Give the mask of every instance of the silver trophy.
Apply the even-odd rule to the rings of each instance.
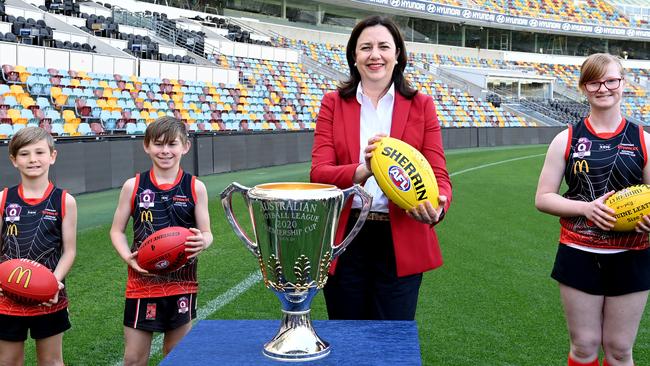
[[[228,221],[237,235],[258,260],[266,287],[272,290],[281,301],[283,315],[280,329],[273,339],[264,345],[263,353],[270,358],[285,361],[303,361],[319,359],[330,353],[329,343],[321,339],[313,329],[310,316],[310,306],[314,295],[325,285],[331,261],[340,255],[360,230],[365,221],[370,209],[372,197],[358,184],[343,191],[332,185],[309,183],[268,183],[249,188],[233,182],[220,195]],[[338,245],[333,244],[341,211],[346,200],[353,192],[361,198],[362,208],[358,219],[348,236]],[[251,240],[242,230],[232,211],[232,195],[237,192],[241,193],[249,211],[256,240]]]

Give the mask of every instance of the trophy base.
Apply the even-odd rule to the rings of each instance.
[[[331,349],[328,342],[321,339],[313,329],[310,317],[310,310],[297,312],[283,311],[283,315],[280,329],[273,339],[264,345],[263,351],[264,355],[275,360],[282,361],[293,361],[300,362],[320,359],[328,355]]]

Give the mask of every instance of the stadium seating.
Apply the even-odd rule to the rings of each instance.
[[[170,19],[165,13],[144,12],[150,23],[141,25],[146,33],[163,26],[174,30],[175,44],[214,61],[218,66],[239,70],[240,84],[228,85],[123,75],[110,75],[41,68],[2,65],[0,88],[0,136],[9,136],[25,125],[40,125],[56,134],[70,136],[84,136],[107,133],[139,134],[158,116],[171,115],[183,120],[192,132],[302,130],[314,128],[322,95],[336,88],[336,81],[306,68],[302,64],[222,55],[206,55],[205,32],[186,29],[182,26],[183,20]],[[426,71],[440,65],[465,66],[499,69],[522,68],[555,78],[560,83],[575,90],[579,71],[576,66],[492,60],[427,53],[410,53],[406,76],[416,88],[434,98],[442,127],[493,127],[536,126],[535,122],[526,120],[504,109],[502,98],[493,92],[486,100],[474,97],[468,92],[445,84]],[[570,0],[555,0],[551,2],[528,0],[442,0],[437,3],[485,9],[518,15],[629,27],[636,25],[610,5],[600,0],[577,2]],[[125,19],[82,13],[78,2],[71,0],[54,0],[39,8],[44,11],[85,19],[81,29],[96,36],[127,41],[125,52],[140,58],[186,63],[197,63],[191,56],[161,54],[156,37],[122,32],[120,26]],[[248,30],[224,17],[196,17],[192,18],[205,26],[214,28],[230,40],[277,47],[288,47],[344,75],[349,72],[343,45],[310,42],[277,36],[269,41],[262,41]],[[52,31],[43,20],[26,19],[5,14],[0,0],[0,19],[11,22],[11,33],[0,34],[0,42],[31,42],[38,45],[90,52],[96,51],[90,45],[58,41],[52,38]],[[648,80],[648,72],[630,69],[628,86],[622,106],[624,113],[637,121],[647,121],[650,114],[647,92],[639,80]],[[586,115],[583,103],[529,99],[521,101],[525,107],[559,121],[572,122]]]
[[[569,0],[555,0],[551,1],[529,0],[437,0],[434,2],[444,4],[474,8],[484,9],[498,13],[506,13],[511,15],[538,18],[542,18],[560,21],[570,21],[581,23],[626,27],[635,26],[644,26],[644,24],[631,21],[627,15],[620,12],[608,2],[601,0],[591,0],[580,2]]]
[[[467,93],[456,90],[434,80],[432,75],[426,75],[414,68],[410,67],[406,70],[407,76],[418,90],[433,96],[437,103],[439,121],[443,127],[469,127],[473,126],[486,127],[535,126],[534,122],[528,123],[522,118],[514,115],[490,103],[475,99]],[[280,37],[275,39],[279,46],[298,49],[316,61],[330,66],[343,73],[348,74],[347,62],[344,47],[335,45],[291,40]],[[465,65],[471,60],[467,59],[460,61],[452,57],[434,55],[412,54],[411,59],[428,62],[432,58],[441,63]],[[486,61],[485,65],[493,65]]]

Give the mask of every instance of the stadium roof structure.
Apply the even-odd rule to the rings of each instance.
[[[644,28],[621,27],[590,23],[579,23],[567,21],[561,21],[544,18],[536,18],[512,15],[506,11],[499,13],[475,8],[443,4],[425,0],[318,0],[318,2],[351,8],[361,9],[374,12],[385,12],[391,14],[428,19],[452,23],[521,31],[558,34],[573,36],[583,36],[597,38],[602,38],[643,41],[650,41],[650,29]]]

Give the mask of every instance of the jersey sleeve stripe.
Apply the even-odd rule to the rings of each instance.
[[[136,195],[139,185],[140,178],[140,174],[138,172],[135,177],[135,180],[130,202],[131,202],[131,215],[133,215],[134,211],[135,201]]]
[[[61,218],[62,220],[65,216],[66,212],[66,203],[67,190],[63,190],[62,192],[61,201]]]
[[[197,199],[196,188],[196,176],[192,176],[191,184],[191,188],[192,196],[194,202],[196,205]]]
[[[2,200],[0,203],[0,218],[2,218],[4,214],[4,211],[7,197],[8,189],[9,188],[4,188],[3,191],[3,195]]]
[[[647,164],[648,159],[646,146],[645,139],[644,130],[642,126],[640,124],[639,127],[639,135],[642,152],[643,152],[644,164],[644,168]]]
[[[567,142],[564,155],[564,159],[567,160],[569,156],[570,150],[572,143],[573,126],[572,125],[568,125],[568,135]]]

